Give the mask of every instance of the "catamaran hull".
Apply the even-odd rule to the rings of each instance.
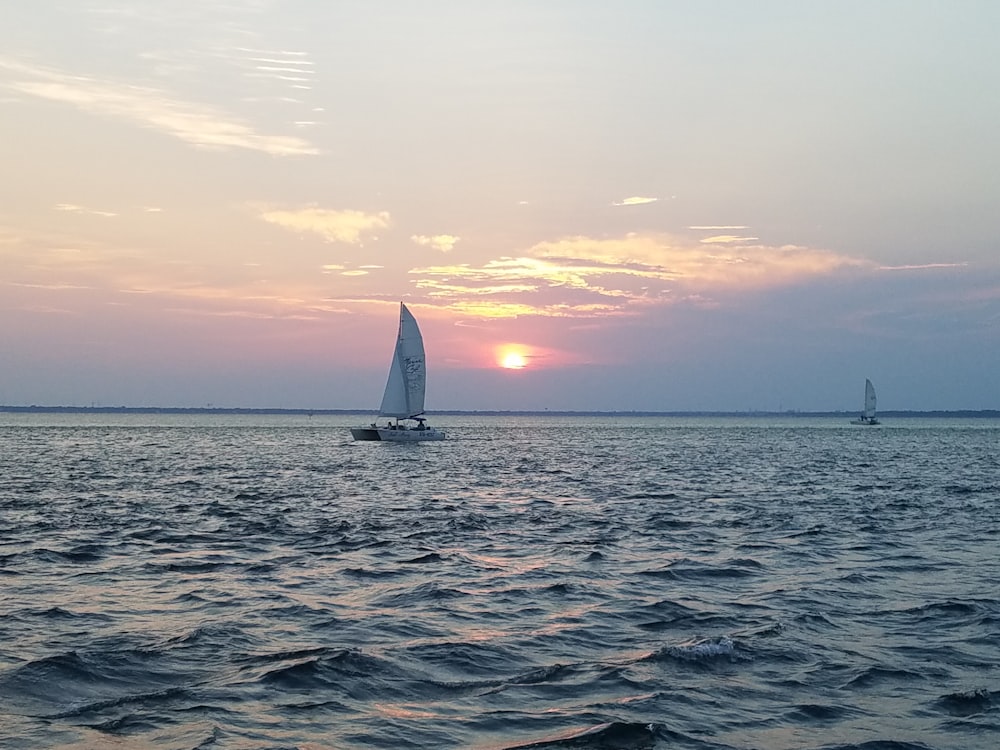
[[[876,419],[859,419],[855,420],[851,420],[851,425],[876,426],[881,423]]]
[[[424,430],[412,429],[366,428],[351,428],[352,437],[357,441],[417,442],[424,441],[437,441],[445,439],[445,432],[429,428]]]

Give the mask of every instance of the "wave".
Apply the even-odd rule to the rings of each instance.
[[[805,703],[796,705],[784,713],[782,720],[789,723],[812,725],[832,724],[854,716],[862,715],[863,711],[844,705],[834,705]]]
[[[753,561],[738,560],[721,563],[706,563],[692,560],[684,559],[672,563],[665,568],[639,571],[639,575],[648,577],[681,582],[697,580],[732,579],[749,578],[760,574],[763,566]]]
[[[419,564],[438,563],[443,562],[446,558],[440,554],[435,552],[427,553],[414,558],[401,561],[401,564]]]
[[[903,669],[895,669],[875,666],[864,669],[851,678],[843,687],[848,688],[865,688],[897,683],[908,683],[924,681],[928,678],[919,672]]]
[[[110,709],[139,706],[144,710],[150,710],[156,706],[164,707],[182,702],[188,702],[192,701],[192,695],[187,689],[179,687],[173,687],[149,692],[126,693],[118,697],[88,701],[79,702],[69,709],[58,713],[47,715],[50,719],[83,718],[92,714],[106,712]]]
[[[936,703],[939,709],[954,716],[966,717],[988,712],[995,706],[1000,705],[1000,691],[991,691],[984,688],[979,688],[974,690],[947,694],[938,699]]]
[[[702,631],[732,627],[736,621],[731,614],[709,610],[697,610],[675,602],[667,600],[643,606],[636,614],[636,626],[645,631],[680,630],[690,630]],[[657,619],[648,619],[651,615]]]
[[[105,556],[105,545],[93,544],[85,544],[76,546],[68,550],[62,550],[39,547],[32,550],[29,555],[41,562],[51,564],[59,564],[63,563],[78,564],[92,563],[101,559]]]
[[[162,666],[159,654],[120,650],[107,652],[81,653],[70,651],[28,662],[0,676],[0,695],[12,706],[19,706],[34,713],[62,718],[102,711],[108,708],[133,703],[147,704],[172,700],[185,694],[183,686],[191,682],[192,674],[170,671]]]
[[[892,740],[871,740],[866,742],[831,745],[825,745],[819,746],[819,750],[934,750],[933,746],[922,743]]]
[[[365,580],[389,580],[407,576],[406,571],[393,569],[383,570],[378,570],[362,567],[349,567],[341,569],[340,573],[354,579]]]
[[[293,662],[271,669],[266,667],[254,678],[263,683],[298,691],[332,688],[344,688],[344,677],[352,678],[351,685],[381,680],[397,672],[391,661],[367,654],[357,649],[342,649],[318,648],[272,654],[253,658],[252,661],[267,664],[279,662]],[[252,672],[257,672],[255,667]]]
[[[397,609],[401,612],[425,602],[438,602],[463,598],[469,595],[461,590],[429,582],[425,582],[416,585],[404,591],[386,594],[376,599],[375,603],[380,606]]]
[[[665,646],[646,656],[644,660],[660,661],[665,660],[705,664],[719,661],[734,662],[751,660],[752,658],[748,653],[737,647],[736,643],[728,636],[723,636],[715,638],[694,639],[675,645]]]
[[[76,611],[57,606],[53,606],[46,609],[13,612],[8,616],[31,618],[36,617],[48,620],[74,622],[91,621],[97,623],[105,623],[114,620],[111,616],[100,612]]]
[[[996,601],[970,599],[966,600],[949,599],[941,601],[931,602],[900,610],[895,610],[890,613],[896,615],[900,614],[913,616],[918,621],[954,620],[967,622],[984,617],[990,617],[1000,614],[1000,606]]]
[[[449,642],[419,644],[405,649],[401,654],[425,666],[439,671],[446,670],[451,674],[469,677],[479,677],[496,678],[507,673],[522,662],[522,658],[509,648],[499,644],[489,642],[473,643]]]
[[[504,746],[504,750],[531,750],[545,748],[591,748],[595,750],[651,750],[657,742],[657,733],[654,725],[628,722],[610,722],[581,730],[577,730],[522,744]]]

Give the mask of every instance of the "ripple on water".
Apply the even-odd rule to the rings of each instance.
[[[903,425],[863,436],[832,421],[484,417],[451,430],[454,440],[434,446],[354,445],[341,417],[161,418],[137,425],[116,414],[109,425],[0,425],[0,562],[4,607],[0,615],[0,745],[20,750],[67,747],[210,747],[663,748],[803,750],[949,750],[991,746],[998,731],[997,641],[1000,517],[994,455],[1000,429]]]

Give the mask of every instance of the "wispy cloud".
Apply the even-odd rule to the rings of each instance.
[[[629,206],[642,205],[657,202],[659,199],[655,197],[632,196],[619,201],[614,201],[611,205],[618,206]]]
[[[65,213],[79,214],[99,216],[109,218],[127,214],[129,209],[124,209],[120,211],[115,211],[91,208],[82,205],[64,202],[55,204],[52,208],[53,210]],[[150,206],[132,206],[131,210],[147,214],[163,213],[162,207]]]
[[[78,284],[60,283],[43,284],[39,283],[35,284],[30,283],[10,282],[8,285],[25,288],[40,289],[60,291],[67,290],[80,290],[91,289],[92,287]]]
[[[442,252],[447,252],[453,249],[460,238],[452,235],[442,234],[433,236],[417,235],[411,236],[411,240],[419,245],[429,247]]]
[[[880,271],[900,271],[923,270],[931,270],[944,269],[961,268],[969,265],[965,262],[960,262],[956,263],[935,263],[908,265],[888,266],[881,266],[876,269]]]
[[[744,225],[698,225],[696,226],[689,226],[688,229],[695,231],[701,230],[712,231],[726,231],[745,230],[749,228],[748,226]]]
[[[7,72],[7,80],[0,81],[0,85],[23,94],[70,105],[84,112],[131,122],[166,134],[198,147],[224,149],[246,149],[278,156],[318,154],[318,149],[302,138],[292,136],[268,135],[257,132],[251,125],[208,106],[180,100],[158,89],[66,73],[56,70],[23,64],[6,58],[0,58],[0,69]]]
[[[76,204],[60,203],[53,206],[54,210],[64,212],[95,215],[105,217],[114,217],[118,215],[116,212],[107,211],[87,208]]]
[[[295,84],[297,89],[311,89],[315,70],[315,64],[308,59],[307,53],[303,51],[273,50],[265,50],[242,47],[236,50],[245,56],[243,62],[244,66],[253,72],[247,74],[259,78],[271,78],[278,81]]]
[[[759,241],[759,237],[728,235],[716,235],[710,237],[704,238],[699,241],[703,244],[737,244],[755,241]]]
[[[377,240],[377,232],[390,226],[391,220],[389,213],[384,211],[371,213],[355,210],[336,210],[310,206],[297,209],[261,209],[258,217],[267,222],[295,232],[316,234],[328,241],[354,245],[360,245],[367,236]]]

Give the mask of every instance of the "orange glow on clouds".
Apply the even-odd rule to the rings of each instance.
[[[537,243],[520,255],[498,257],[478,264],[464,263],[410,269],[420,290],[455,313],[485,319],[514,318],[532,316],[590,318],[632,315],[650,305],[664,305],[695,297],[709,299],[732,290],[758,290],[793,284],[848,269],[870,267],[871,263],[820,249],[787,245],[775,246],[760,244],[754,236],[719,235],[694,243],[663,235],[630,233],[617,238],[568,237]]]
[[[391,226],[391,219],[387,210],[371,213],[349,209],[334,210],[321,208],[314,205],[296,209],[261,209],[259,215],[262,220],[300,234],[309,233],[318,235],[327,241],[352,245],[361,245],[366,238],[377,239],[377,232]]]

